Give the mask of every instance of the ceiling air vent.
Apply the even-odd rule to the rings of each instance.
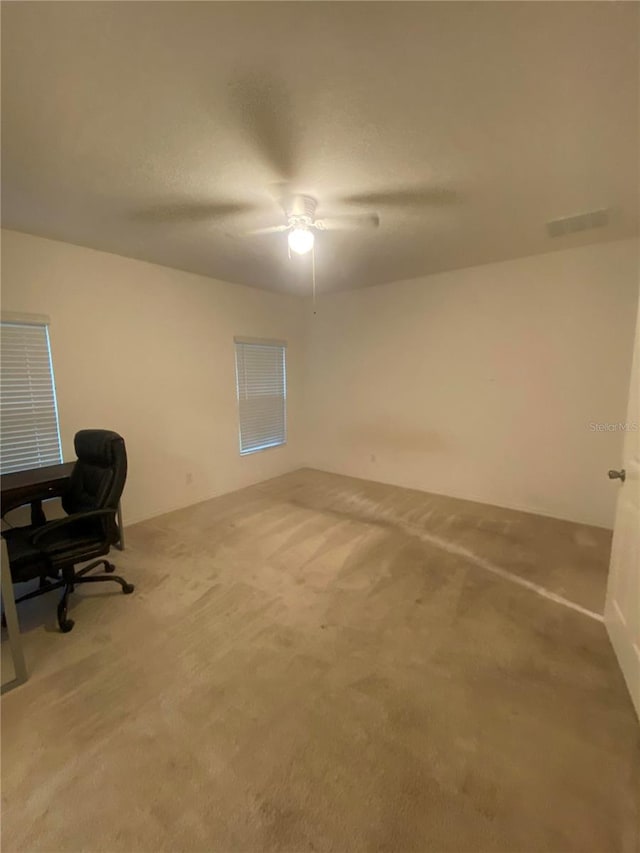
[[[550,237],[558,237],[595,228],[603,227],[607,225],[609,221],[609,212],[606,208],[585,213],[554,220],[547,223],[547,230]]]

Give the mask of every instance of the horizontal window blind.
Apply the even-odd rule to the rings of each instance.
[[[2,474],[26,469],[56,464],[62,461],[54,383],[47,325],[1,322],[0,328],[0,470]]]
[[[280,343],[244,341],[236,339],[236,370],[240,433],[240,451],[242,455],[286,443],[286,345]]]

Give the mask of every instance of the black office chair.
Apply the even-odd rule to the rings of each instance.
[[[76,572],[75,565],[108,554],[111,546],[121,538],[115,518],[127,475],[127,459],[124,439],[115,432],[104,430],[82,430],[76,434],[74,441],[77,460],[71,474],[68,488],[62,496],[62,505],[68,516],[41,525],[12,528],[1,533],[7,544],[12,581],[19,583],[40,578],[39,588],[16,599],[17,603],[59,588],[64,590],[56,611],[61,632],[69,632],[75,623],[67,617],[68,596],[77,584],[110,581],[119,583],[124,594],[132,593],[135,587],[113,573],[115,566],[104,559],[98,559]],[[88,572],[103,564],[106,574],[88,576]]]

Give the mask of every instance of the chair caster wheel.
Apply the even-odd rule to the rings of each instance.
[[[63,621],[59,623],[60,631],[63,633],[67,633],[71,631],[74,626],[74,620],[69,619]]]
[[[136,587],[132,584],[126,583],[122,588],[124,594],[130,594],[134,592],[135,588]]]
[[[106,562],[105,565],[105,572],[110,573],[114,572],[116,568],[116,566],[112,563]]]

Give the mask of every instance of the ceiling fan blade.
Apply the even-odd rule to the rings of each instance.
[[[371,228],[377,228],[381,222],[378,214],[350,214],[319,218],[314,222],[314,226],[320,230],[353,230]]]
[[[133,212],[130,218],[135,221],[155,224],[168,223],[214,221],[227,217],[249,212],[256,209],[254,205],[241,202],[206,202],[180,202],[156,205]]]
[[[386,205],[400,207],[411,207],[415,208],[428,205],[437,206],[453,203],[458,200],[458,194],[450,189],[434,187],[411,187],[407,188],[400,188],[383,191],[376,191],[357,194],[341,199],[345,203],[370,206],[374,207]]]
[[[289,230],[290,226],[283,224],[263,228],[255,229],[245,232],[246,234],[251,235],[260,235],[277,233],[281,233]]]
[[[281,181],[288,182],[295,176],[297,170],[296,166],[295,123],[293,119],[289,93],[283,85],[262,75],[253,75],[230,84],[232,107],[249,139],[262,158]]]

